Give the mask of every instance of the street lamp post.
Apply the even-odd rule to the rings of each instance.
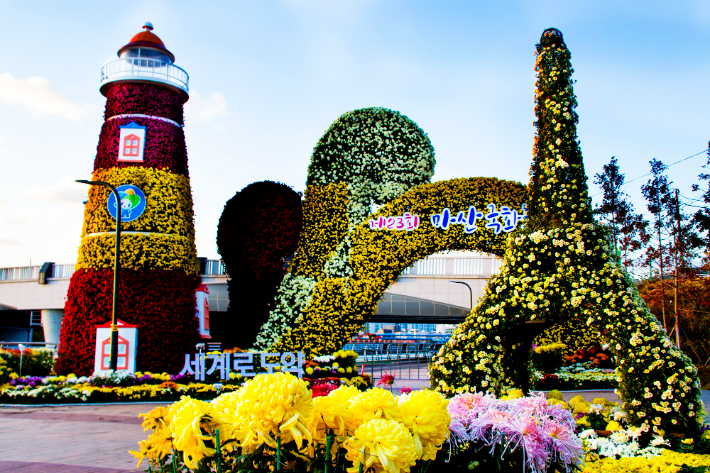
[[[473,309],[472,298],[472,290],[470,286],[470,285],[465,282],[459,281],[450,280],[449,282],[461,284],[465,285],[468,287],[470,294],[470,306],[471,310]]]
[[[119,273],[120,259],[120,243],[121,227],[120,196],[116,188],[112,185],[106,182],[100,181],[76,180],[76,182],[91,185],[101,185],[109,188],[114,195],[116,200],[116,235],[115,256],[114,269],[113,292],[112,319],[111,323],[110,362],[110,369],[115,372],[117,368],[118,334],[117,316],[118,306]]]

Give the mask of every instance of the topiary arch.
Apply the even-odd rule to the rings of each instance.
[[[487,220],[477,221],[478,230],[466,234],[464,225],[452,224],[445,230],[432,226],[430,215],[448,208],[452,216],[468,215],[470,206],[482,211],[492,202],[499,208],[505,206],[511,209],[520,209],[526,198],[526,188],[522,184],[490,178],[468,178],[422,185],[402,195],[380,209],[371,218],[401,216],[407,212],[422,219],[417,229],[410,231],[398,231],[371,229],[368,221],[357,226],[348,235],[350,242],[348,267],[351,271],[350,276],[323,276],[315,282],[310,300],[292,326],[272,347],[277,350],[299,349],[310,355],[331,353],[339,349],[356,334],[374,311],[385,290],[394,282],[403,270],[417,261],[434,253],[447,250],[468,250],[486,252],[501,256],[504,251],[507,233],[485,228]]]
[[[310,177],[304,205],[304,226],[293,270],[286,276],[279,290],[277,308],[260,332],[257,347],[286,350],[301,349],[311,355],[329,353],[341,347],[366,321],[383,293],[405,267],[436,251],[467,249],[492,253],[505,258],[500,273],[492,277],[480,302],[434,359],[431,368],[432,385],[438,390],[451,395],[481,389],[497,392],[505,385],[522,385],[527,378],[526,364],[530,349],[511,335],[523,325],[541,320],[555,326],[583,314],[586,324],[602,333],[616,359],[620,391],[631,424],[644,430],[693,431],[699,427],[700,395],[695,366],[672,343],[644,303],[626,271],[616,262],[605,230],[593,222],[581,152],[576,133],[576,101],[572,87],[570,54],[558,29],[545,30],[537,47],[536,133],[530,186],[487,178],[458,179],[409,187],[396,184],[397,192],[372,216],[400,216],[407,212],[420,217],[421,225],[413,231],[373,230],[362,216],[366,203],[361,191],[369,186],[340,180],[313,182]],[[313,152],[315,157],[325,142],[330,152],[327,166],[348,166],[357,155],[340,143],[357,139],[361,146],[422,153],[433,167],[433,150],[421,145],[417,150],[378,140],[379,120],[390,120],[396,112],[380,113],[364,127],[358,126],[373,116],[366,111],[355,111],[353,119],[335,123]],[[430,217],[448,207],[454,215],[473,206],[480,210],[490,203],[517,209],[527,200],[531,217],[526,225],[508,236],[482,228],[466,235],[461,227],[435,228]],[[407,159],[392,173],[411,173],[428,179],[418,159]],[[388,188],[381,175],[376,188]],[[348,153],[338,154],[337,150],[346,148]]]

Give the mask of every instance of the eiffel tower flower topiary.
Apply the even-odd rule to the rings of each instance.
[[[527,362],[531,346],[515,334],[536,326],[535,322],[544,320],[544,326],[557,326],[576,319],[596,330],[609,345],[616,361],[619,390],[630,423],[649,433],[657,430],[688,432],[697,430],[701,408],[696,370],[688,357],[675,347],[640,297],[631,278],[616,261],[606,230],[593,221],[581,151],[576,133],[577,116],[569,52],[558,29],[544,30],[537,48],[536,133],[529,187],[529,224],[509,237],[501,272],[491,279],[479,304],[435,357],[431,366],[432,387],[449,395],[477,390],[500,392],[504,386],[525,386],[528,379]]]

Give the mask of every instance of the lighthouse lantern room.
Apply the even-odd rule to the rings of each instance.
[[[105,63],[101,69],[101,80],[100,91],[105,96],[112,85],[118,82],[159,82],[178,92],[183,103],[187,101],[189,94],[188,88],[189,76],[185,70],[173,64],[175,57],[165,46],[161,39],[152,32],[153,26],[149,21],[143,25],[143,31],[133,36],[129,43],[118,50],[118,59]]]

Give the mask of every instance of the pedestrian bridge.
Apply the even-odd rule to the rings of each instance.
[[[495,256],[469,252],[453,252],[445,254],[436,254],[417,262],[403,272],[395,283],[386,291],[370,321],[377,324],[406,323],[435,324],[453,324],[461,322],[482,294],[488,279],[499,270],[502,261]],[[7,328],[23,329],[16,336],[22,332],[26,335],[33,325],[42,326],[46,341],[57,339],[70,279],[74,271],[74,264],[59,264],[48,262],[41,265],[20,267],[0,268],[0,340],[12,338]],[[199,258],[203,282],[208,286],[210,312],[226,312],[229,302],[227,287],[228,276],[221,261]]]

